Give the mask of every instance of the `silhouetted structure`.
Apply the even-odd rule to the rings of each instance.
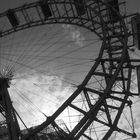
[[[2,29],[1,32],[0,37],[3,37],[7,35],[24,29],[47,24],[61,23],[64,24],[73,24],[84,28],[95,33],[102,43],[99,54],[94,64],[89,71],[86,76],[73,93],[56,111],[53,115],[47,118],[47,120],[40,125],[29,130],[26,135],[26,131],[20,131],[16,116],[16,112],[13,107],[8,91],[8,88],[11,78],[4,75],[4,78],[0,78],[0,113],[5,117],[7,132],[4,125],[2,128],[1,135],[7,139],[7,133],[10,140],[38,140],[42,139],[61,140],[77,140],[83,137],[88,140],[93,140],[99,131],[95,131],[94,123],[101,126],[105,131],[101,134],[99,133],[101,140],[108,140],[114,131],[117,131],[128,135],[134,138],[136,137],[134,129],[134,125],[132,125],[132,131],[130,132],[119,127],[118,124],[120,117],[124,110],[125,106],[129,106],[131,108],[132,103],[129,98],[137,94],[132,93],[130,89],[132,71],[136,66],[132,66],[132,62],[140,62],[130,58],[128,51],[130,47],[134,47],[134,44],[129,45],[128,40],[130,36],[131,38],[133,34],[129,34],[125,19],[128,16],[122,16],[120,12],[118,0],[110,0],[106,1],[98,0],[95,1],[91,0],[53,0],[41,0],[41,1],[30,3],[3,13],[1,14],[1,18],[5,17],[9,19],[6,28]],[[71,130],[61,128],[59,124],[56,123],[57,118],[69,107],[78,113],[79,119],[76,123],[75,127]],[[34,10],[35,18],[32,18],[31,10]],[[118,82],[121,88],[118,91]],[[137,30],[139,30],[139,22],[137,25]],[[70,121],[72,116],[68,115]],[[105,119],[100,115],[104,114]],[[45,131],[51,131],[49,132],[44,132]],[[139,42],[139,35],[138,40]]]

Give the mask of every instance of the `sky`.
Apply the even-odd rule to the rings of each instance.
[[[16,34],[8,36],[1,40],[1,44],[0,53],[1,72],[5,74],[9,68],[4,66],[6,65],[10,67],[12,71],[15,75],[11,83],[11,86],[9,90],[14,106],[27,125],[30,126],[43,122],[46,118],[44,115],[50,116],[73,92],[78,84],[82,81],[88,71],[93,64],[93,60],[98,54],[100,47],[101,43],[98,39],[93,33],[87,32],[87,30],[74,26],[66,25],[49,25],[46,27],[39,27],[19,32]],[[28,2],[33,2],[33,0],[0,0],[0,13],[10,8],[13,8],[19,6]],[[139,6],[140,2],[139,0],[127,0],[126,5],[127,13],[140,12]],[[137,133],[140,129],[139,122],[140,122],[139,103],[136,103],[134,108],[134,120],[136,125]],[[130,54],[132,57],[139,58],[139,51]],[[121,135],[116,138],[116,140],[120,139]],[[68,55],[65,55],[68,52],[72,52]],[[136,78],[134,75],[134,80],[136,83]],[[45,57],[46,55],[49,56],[49,59]],[[74,118],[74,121],[77,121],[77,118]],[[63,120],[66,122],[69,120],[65,119]],[[46,45],[47,47],[47,52],[45,49]],[[66,116],[65,112],[62,116]],[[114,139],[114,136],[109,140]],[[50,49],[49,46],[53,46]],[[76,112],[70,112],[74,114]],[[65,117],[60,117],[61,119]],[[52,58],[55,57],[55,60]],[[61,57],[61,55],[65,56]]]
[[[23,4],[25,4],[29,2],[33,2],[36,0],[1,0],[0,3],[1,3],[0,10],[2,12],[10,8],[13,8],[19,6]],[[126,2],[128,11],[131,13],[140,11],[139,7],[140,1],[138,0],[127,0]],[[122,1],[124,0],[119,0]]]

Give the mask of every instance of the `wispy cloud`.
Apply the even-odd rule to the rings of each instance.
[[[32,123],[33,121],[33,124],[36,120],[40,120],[42,121],[45,119],[42,113],[44,113],[48,116],[52,115],[61,104],[69,97],[72,92],[72,87],[69,86],[62,82],[62,78],[64,77],[59,78],[61,77],[50,75],[52,76],[45,74],[35,73],[31,75],[26,74],[26,76],[16,80],[13,80],[11,84],[11,88],[9,89],[10,93],[13,103],[14,106],[18,112],[23,118],[24,121],[29,123],[27,124],[30,125],[29,122]],[[40,123],[40,121],[37,122]]]
[[[67,25],[63,24],[65,25],[62,25],[62,26],[64,29],[66,33],[68,33],[67,39],[68,38],[70,38],[74,43],[75,41],[75,44],[82,47],[83,45],[84,47],[85,41],[85,37],[84,36],[79,29],[80,28],[73,27],[75,26]]]

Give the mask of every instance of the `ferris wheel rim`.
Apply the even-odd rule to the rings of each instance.
[[[128,35],[124,20],[123,19],[121,16],[121,15],[118,14],[120,13],[117,13],[120,17],[121,19],[122,24],[123,24],[125,34],[124,32],[124,37],[125,35],[124,39],[125,37],[124,41],[125,43],[123,44],[125,44],[123,49],[121,62],[119,66],[119,68],[118,68],[116,73],[114,77],[119,73],[119,69],[120,70],[123,63],[126,57],[127,43]],[[104,34],[102,38],[101,36],[101,39],[106,40],[106,38],[107,38]],[[115,78],[113,78],[112,82],[111,82],[113,85],[114,82],[113,81],[115,81]],[[12,28],[13,32],[19,31],[18,30],[17,31],[15,27],[14,31]],[[31,27],[36,26],[40,26],[42,23],[39,25],[34,25]],[[105,25],[105,23],[106,22],[102,21],[103,25]],[[60,23],[64,23],[69,24],[68,22],[62,22]],[[108,88],[109,89],[110,89],[112,85],[110,85]],[[27,27],[23,26],[26,27],[23,29],[27,28],[30,28],[30,26]],[[99,20],[102,20],[101,15],[100,17],[101,19]],[[99,1],[102,3],[103,3],[101,0]],[[76,23],[72,23],[70,24],[75,24]],[[99,63],[99,60],[96,62]],[[52,22],[53,23],[48,23],[50,24],[54,23]],[[58,24],[60,22],[57,23],[55,24]],[[82,17],[81,20],[83,20]],[[104,4],[106,5],[105,2]],[[78,25],[81,26],[83,25]],[[99,52],[102,53],[104,52]],[[100,59],[102,56],[101,54],[101,56]],[[85,82],[85,84],[84,87],[86,84]],[[98,65],[97,63],[96,65]],[[22,28],[21,29],[22,31]]]

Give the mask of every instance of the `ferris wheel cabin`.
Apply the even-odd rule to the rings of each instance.
[[[86,12],[84,4],[85,6],[84,1],[84,0],[74,0],[75,6],[78,16],[81,16],[85,14]]]
[[[137,14],[136,16],[131,19],[132,25],[133,37],[133,41],[137,49],[140,50],[140,14]]]
[[[106,0],[107,6],[107,8],[108,20],[112,22],[113,23],[115,23],[119,21],[120,19],[119,15],[117,14],[120,13],[119,10],[119,4],[118,0]]]
[[[7,12],[7,17],[12,26],[15,27],[19,25],[19,21],[17,16],[14,11],[15,10],[9,9]]]
[[[138,13],[137,12],[136,16],[132,17],[131,19],[132,29],[133,39],[133,43],[138,50],[140,50],[140,14]],[[136,68],[137,80],[138,90],[138,94],[140,97],[140,66],[139,64]]]
[[[52,16],[51,10],[49,6],[47,1],[43,0],[41,0],[40,3],[41,10],[46,20],[47,18]]]

